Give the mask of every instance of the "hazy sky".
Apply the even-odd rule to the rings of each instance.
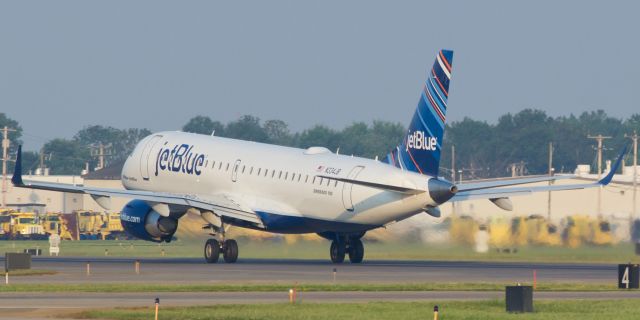
[[[19,121],[24,129],[26,149],[37,149],[51,137],[70,137],[88,123],[119,127],[147,127],[153,131],[178,129],[190,118],[201,113],[226,123],[248,113],[264,119],[284,119],[295,132],[318,123],[340,128],[353,121],[381,119],[407,123],[413,113],[425,75],[440,47],[455,50],[447,120],[460,120],[465,117],[493,121],[501,114],[531,107],[545,110],[553,116],[598,109],[621,118],[640,111],[640,23],[638,2],[532,1],[433,1],[322,1],[173,1],[0,1],[0,111]]]

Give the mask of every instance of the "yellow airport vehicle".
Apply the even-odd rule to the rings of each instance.
[[[450,238],[453,242],[457,244],[468,245],[473,246],[475,243],[475,235],[479,228],[478,224],[472,217],[464,215],[460,216],[455,215],[449,218],[450,226],[449,230]]]
[[[119,213],[105,213],[85,210],[75,211],[77,222],[79,238],[81,240],[97,240],[114,239],[120,236],[124,237],[124,230],[121,225],[119,215]]]
[[[0,240],[4,240],[9,239],[11,232],[11,217],[7,214],[0,214]]]
[[[9,238],[19,240],[25,239],[38,240],[45,239],[46,235],[42,226],[40,225],[38,216],[34,213],[30,212],[11,212],[9,215],[10,219]]]
[[[497,249],[511,248],[512,244],[511,234],[511,230],[509,220],[504,217],[494,217],[490,219],[488,228],[489,234],[489,245]]]
[[[120,240],[129,239],[129,237],[122,226],[120,218],[120,214],[121,213],[117,212],[104,213],[104,218],[106,220],[101,231],[104,240]]]
[[[549,246],[558,246],[562,245],[562,240],[556,226],[551,224],[543,217],[539,215],[531,215],[525,219],[527,231],[527,241],[530,245]]]
[[[616,242],[612,232],[610,223],[603,219],[598,219],[590,221],[590,227],[591,235],[589,243],[594,245],[603,246],[612,245]]]
[[[47,213],[39,219],[43,227],[45,233],[50,234],[48,235],[55,234],[60,234],[60,232],[61,224],[59,214],[55,213]]]
[[[528,229],[526,223],[526,218],[519,216],[517,217],[513,217],[511,221],[511,237],[512,245],[516,247],[528,245]]]
[[[573,248],[579,247],[583,244],[598,245],[611,245],[615,243],[615,240],[611,230],[611,226],[609,222],[601,218],[595,219],[585,215],[574,215],[567,218],[567,223],[563,235],[563,240],[566,246]]]

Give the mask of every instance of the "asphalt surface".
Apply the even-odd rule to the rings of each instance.
[[[140,273],[136,274],[134,266],[136,259],[103,257],[94,258],[76,257],[33,257],[32,268],[58,271],[55,275],[9,277],[11,285],[26,283],[150,283],[174,284],[258,283],[333,283],[333,269],[336,268],[336,283],[362,283],[495,282],[506,283],[531,282],[534,269],[539,282],[612,284],[617,282],[617,265],[599,264],[510,263],[478,262],[402,261],[366,261],[362,264],[354,265],[348,263],[336,265],[324,260],[240,260],[234,264],[207,264],[200,258],[140,259]],[[271,303],[288,301],[288,292],[254,292],[140,293],[31,293],[9,292],[0,294],[0,319],[44,319],[53,315],[58,317],[70,312],[91,308],[134,307],[152,305],[157,296],[165,306],[196,305],[231,303]],[[504,299],[504,292],[456,291],[429,291],[425,292],[303,292],[298,295],[302,301],[313,302],[421,301]],[[616,291],[612,292],[535,292],[535,299],[616,299],[623,298],[640,299],[640,291]],[[86,274],[86,263],[90,262],[90,275]]]
[[[336,269],[336,280],[343,283],[404,283],[427,282],[493,282],[508,283],[531,282],[534,269],[539,282],[613,283],[617,280],[617,266],[612,264],[580,264],[467,262],[413,261],[367,261],[358,265],[347,263],[336,265],[324,260],[240,260],[234,264],[219,263],[215,264],[207,264],[200,258],[192,258],[140,259],[140,273],[136,274],[134,266],[136,259],[103,257],[95,258],[53,257],[33,257],[32,269],[56,270],[58,274],[52,275],[21,277],[12,277],[10,281],[15,284],[24,283],[117,283],[123,282],[200,284],[209,283],[333,283],[333,270]],[[90,276],[86,274],[87,261],[90,265]]]

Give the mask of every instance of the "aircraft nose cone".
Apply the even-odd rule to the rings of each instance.
[[[456,186],[450,182],[437,179],[430,179],[428,182],[428,189],[430,197],[439,204],[441,204],[447,201],[453,197],[458,191]]]

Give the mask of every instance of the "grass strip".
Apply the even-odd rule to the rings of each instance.
[[[261,304],[246,304],[179,307],[160,307],[159,319],[176,319],[189,320],[212,319],[224,320],[239,319],[305,319],[309,320],[332,319],[352,319],[357,320],[390,319],[408,320],[433,318],[433,305],[439,305],[439,319],[472,319],[476,320],[491,319],[516,319],[520,320],[537,319],[553,320],[558,319],[568,320],[579,319],[583,320],[610,319],[623,320],[637,319],[640,309],[640,304],[635,300],[607,300],[586,302],[578,300],[548,301],[534,301],[535,313],[523,314],[506,314],[504,300],[490,300],[488,301],[450,301],[339,303]],[[153,318],[154,310],[152,306],[145,308],[118,308],[106,310],[92,310],[64,316],[82,319],[144,320]]]
[[[0,292],[130,292],[279,292],[287,292],[294,284],[175,284],[116,283],[59,284],[23,283],[19,284],[0,286]],[[502,291],[506,285],[512,285],[512,283],[408,283],[371,284],[361,283],[322,284],[301,283],[296,285],[300,291],[313,292],[356,291],[364,291],[368,292],[377,291]],[[564,283],[538,283],[536,291],[614,291],[618,289],[613,285],[599,284]]]
[[[21,269],[17,270],[13,270],[9,272],[9,277],[16,276],[29,276],[48,275],[52,275],[57,274],[57,271],[52,270],[40,269]]]

